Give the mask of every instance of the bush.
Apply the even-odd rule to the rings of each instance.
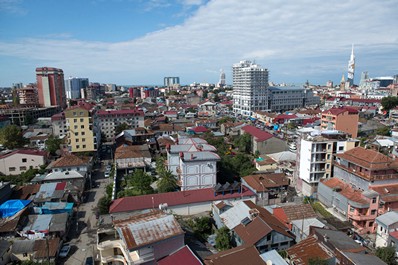
[[[324,218],[330,218],[334,216],[326,210],[319,202],[316,202],[312,204],[313,209],[317,212],[321,214]]]
[[[111,203],[111,199],[107,196],[105,196],[101,198],[100,199],[98,202],[98,210],[100,214],[108,214],[109,212],[109,207]]]
[[[216,248],[220,251],[227,250],[231,248],[232,247],[231,242],[231,237],[229,229],[226,227],[222,227],[221,229],[217,230],[216,235],[215,241],[216,243]]]

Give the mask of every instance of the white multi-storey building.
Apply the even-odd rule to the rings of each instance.
[[[216,149],[214,146],[208,144],[205,140],[198,138],[187,138],[179,137],[175,145],[172,145],[167,148],[167,152],[168,168],[172,173],[178,177],[178,181],[182,191],[195,189],[210,188],[216,186],[217,182],[217,162],[221,158],[215,153]]]
[[[314,130],[309,132],[303,132],[302,131],[297,143],[297,161],[296,165],[297,183],[297,188],[306,196],[310,196],[317,191],[317,187],[320,179],[332,177],[333,168],[333,155],[337,153],[342,153],[351,149],[359,145],[359,140],[349,139],[346,133],[338,131],[320,131]]]
[[[250,116],[254,112],[260,110],[268,110],[268,70],[250,61],[242,61],[233,65],[233,110],[236,115]]]
[[[268,87],[268,109],[272,111],[283,111],[292,110],[296,108],[302,108],[308,106],[320,104],[320,98],[314,95],[312,90],[300,87]]]
[[[139,127],[144,127],[144,112],[141,110],[134,109],[132,110],[99,110],[97,113],[99,120],[100,128],[102,133],[105,134],[107,140],[113,140],[115,136],[115,130],[117,126],[124,123],[128,125],[131,129]]]
[[[81,89],[89,86],[89,79],[87,78],[83,78],[69,77],[69,78],[65,80],[65,90],[66,98],[69,99],[77,99],[81,98]]]

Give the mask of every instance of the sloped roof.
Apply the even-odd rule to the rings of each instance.
[[[203,264],[196,256],[188,246],[186,245],[177,251],[162,259],[157,262],[158,265],[201,265]]]
[[[244,132],[249,134],[254,137],[257,142],[261,142],[269,139],[275,136],[269,133],[259,129],[255,127],[250,125],[247,125],[241,128]]]
[[[91,157],[84,157],[86,156],[80,157],[73,154],[65,154],[67,155],[63,156],[56,160],[51,163],[48,167],[49,168],[54,168],[69,167],[80,166],[84,166],[88,165],[88,164],[91,159]]]
[[[283,210],[283,211],[286,216],[288,221],[299,220],[310,218],[315,218],[318,216],[317,215],[310,204],[301,204],[299,205],[287,205],[279,207]]]
[[[289,180],[284,173],[271,173],[269,174],[258,174],[250,175],[243,177],[243,178],[248,185],[257,191],[266,191],[270,188],[274,188],[282,186],[286,186],[289,185]]]
[[[109,209],[109,213],[125,212],[149,209],[153,208],[154,204],[156,208],[160,204],[166,203],[170,206],[174,206],[195,203],[204,202],[209,201],[209,202],[236,198],[249,197],[255,196],[255,194],[245,186],[242,186],[242,193],[226,193],[225,195],[219,194],[215,194],[213,188],[199,189],[195,190],[179,191],[175,192],[161,193],[138,196],[125,197],[114,200],[111,204]]]
[[[45,151],[38,150],[32,149],[18,149],[20,150],[15,150],[5,154],[1,155],[0,154],[0,159],[3,159],[10,156],[17,154],[22,154],[36,156],[46,157],[48,153]]]
[[[328,110],[323,111],[322,114],[329,114],[337,116],[345,112],[349,112],[351,114],[358,114],[358,110],[355,110],[357,109],[350,107],[348,107],[344,106],[346,107],[336,108],[332,108]]]
[[[333,257],[332,253],[326,250],[326,248],[321,245],[314,236],[311,236],[301,241],[295,245],[286,250],[288,254],[290,261],[297,265],[307,265],[310,259],[318,258],[323,259],[329,259]]]
[[[144,145],[138,145],[126,146],[122,145],[122,146],[117,147],[115,153],[115,159],[134,158],[151,158],[151,154],[150,154],[148,146]]]
[[[164,240],[171,237],[184,234],[184,232],[176,220],[173,215],[166,214],[161,211],[153,211],[151,212],[131,217],[123,220],[115,220],[114,223],[115,228],[126,245],[129,250]]]
[[[348,184],[344,182],[337,178],[332,178],[325,180],[321,180],[322,184],[332,189],[339,188],[339,191],[335,190],[338,192],[349,200],[357,203],[363,205],[369,205],[369,201],[363,197],[361,190],[354,189]]]
[[[229,250],[223,251],[213,255],[206,257],[204,261],[206,265],[240,265],[244,264],[249,265],[266,265],[265,261],[263,261],[259,255],[259,253],[255,247],[251,246],[244,245],[242,246],[236,247]]]
[[[361,147],[357,147],[340,154],[336,154],[336,157],[341,158],[348,161],[366,168],[368,169],[375,170],[394,168],[398,168],[398,161],[380,153],[379,152]]]

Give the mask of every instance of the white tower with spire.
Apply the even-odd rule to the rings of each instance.
[[[354,44],[352,44],[352,50],[349,62],[348,63],[348,68],[347,81],[346,86],[348,86],[348,88],[352,86],[354,82],[355,63],[354,46]]]
[[[217,87],[224,87],[226,83],[225,80],[225,73],[222,68],[221,70],[220,68],[220,77],[219,81],[217,85],[219,86]]]

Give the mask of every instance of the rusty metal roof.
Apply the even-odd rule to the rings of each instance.
[[[184,233],[174,216],[166,214],[160,211],[152,211],[152,212],[131,217],[127,219],[114,221],[115,228],[126,245],[130,250],[138,248],[142,246],[161,241]]]

